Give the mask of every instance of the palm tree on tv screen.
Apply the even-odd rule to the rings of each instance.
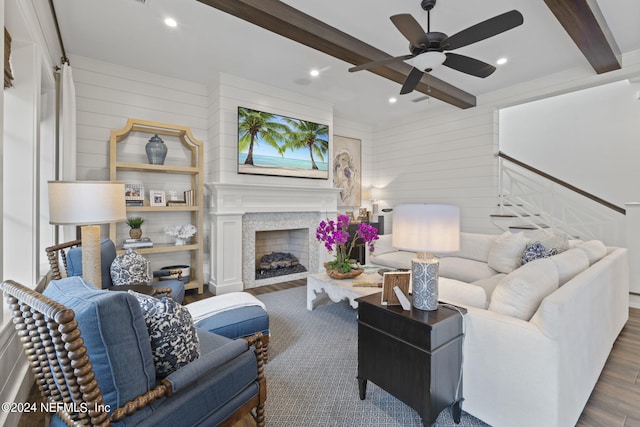
[[[239,148],[241,153],[248,149],[248,153],[244,163],[246,165],[254,165],[253,154],[254,146],[263,141],[277,150],[282,155],[284,151],[278,143],[284,140],[284,133],[288,131],[288,127],[285,125],[276,121],[276,115],[244,108],[238,108],[239,119],[238,123],[239,141]]]
[[[309,152],[309,156],[312,164],[312,169],[317,170],[319,169],[315,162],[314,153],[322,161],[327,153],[329,144],[328,139],[328,126],[301,120],[289,119],[284,119],[289,123],[290,128],[286,135],[286,142],[282,147],[283,150],[289,149],[293,151],[304,148],[308,148]]]

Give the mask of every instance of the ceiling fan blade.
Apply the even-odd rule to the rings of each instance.
[[[494,36],[518,26],[523,23],[523,16],[518,10],[512,10],[479,23],[461,31],[451,36],[444,40],[440,44],[444,50],[453,50]]]
[[[444,62],[443,65],[464,73],[478,77],[483,78],[487,77],[493,73],[496,69],[494,66],[479,60],[466,56],[453,53],[445,53],[447,58]]]
[[[417,47],[428,44],[428,40],[424,30],[411,14],[398,14],[390,17],[391,20],[396,27],[411,44]]]
[[[348,72],[354,72],[358,71],[365,70],[388,64],[389,63],[397,62],[412,58],[413,56],[412,54],[402,55],[403,56],[392,57],[381,60],[371,62],[363,64],[349,68]]]
[[[417,68],[413,67],[411,71],[404,82],[400,92],[400,94],[406,94],[412,92],[416,87],[424,74],[424,72]]]

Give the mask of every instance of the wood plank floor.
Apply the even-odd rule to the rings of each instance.
[[[630,316],[628,321],[615,343],[607,362],[590,398],[577,424],[580,427],[635,427],[640,426],[640,309],[630,309]],[[246,291],[255,295],[306,285],[306,279],[251,289]],[[22,416],[18,427],[44,426],[42,417],[38,417],[37,413]],[[211,296],[210,292],[206,291],[200,296],[194,291],[187,291],[184,302],[186,304]],[[255,427],[255,422],[249,415],[239,421],[233,427]],[[35,385],[32,389],[29,401],[39,401],[39,394]],[[268,425],[268,411],[266,415]]]

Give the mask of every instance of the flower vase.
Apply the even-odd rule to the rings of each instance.
[[[346,273],[341,272],[341,271],[330,268],[328,263],[324,263],[325,270],[328,276],[334,279],[340,279],[338,280],[353,278],[358,276],[364,272],[364,268],[355,268]]]
[[[156,134],[150,138],[148,143],[146,144],[145,148],[149,163],[157,165],[163,165],[167,154],[168,148],[160,137]]]
[[[176,237],[175,245],[177,246],[181,246],[186,245],[186,240],[187,239],[183,238]]]

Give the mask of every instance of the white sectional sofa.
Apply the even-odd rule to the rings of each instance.
[[[556,236],[542,242],[544,247],[556,246],[559,254],[520,265],[520,254],[531,240],[520,233],[497,235],[461,233],[461,251],[440,258],[439,300],[466,307],[463,373],[464,410],[495,427],[561,427],[575,425],[597,381],[615,340],[628,318],[629,298],[629,279],[627,249],[606,247],[599,241],[582,242],[569,245],[566,238]],[[382,237],[368,263],[397,268],[410,268],[410,263],[415,254],[391,248],[391,234]]]

